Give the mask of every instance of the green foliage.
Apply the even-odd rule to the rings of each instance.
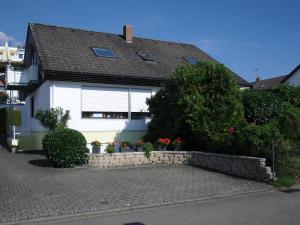
[[[298,173],[297,168],[297,164],[296,160],[292,158],[292,157],[296,151],[296,147],[294,143],[290,141],[286,140],[281,140],[276,147],[276,170],[277,176],[296,176]]]
[[[173,139],[179,136],[192,146],[201,146],[201,149],[211,150],[218,149],[222,144],[227,134],[227,129],[239,123],[243,118],[243,110],[241,102],[241,93],[234,77],[230,71],[223,65],[211,62],[202,62],[195,65],[184,65],[177,68],[175,73],[166,82],[162,88],[155,96],[148,100],[149,109],[152,119],[149,125],[149,130],[144,139],[154,142],[160,137],[169,137]]]
[[[56,108],[52,108],[49,110],[44,110],[46,111],[40,110],[38,110],[35,116],[35,118],[39,120],[42,126],[49,129],[49,130],[53,130],[58,127],[67,127],[67,123],[70,118],[70,113],[67,109],[65,112],[62,108],[58,107]]]
[[[4,134],[8,132],[10,123],[10,109],[8,108],[4,108],[0,109],[0,133]],[[13,118],[13,125],[19,127],[17,126],[21,126],[22,114],[22,112],[20,110],[14,109]]]
[[[110,144],[109,144],[106,149],[106,152],[111,154],[115,152],[115,148],[114,145]]]
[[[87,144],[86,140],[83,135],[79,132],[75,130],[67,128],[58,128],[51,131],[44,137],[43,142],[43,148],[46,153],[47,157],[53,165],[55,167],[73,167],[76,165],[81,165],[86,163],[87,157],[86,153],[87,151],[86,144]]]
[[[291,176],[282,176],[284,177],[279,177],[277,180],[273,181],[272,185],[278,188],[287,187],[287,188],[291,188],[296,182],[296,181],[295,177]]]
[[[10,65],[15,68],[25,68],[25,64],[22,62],[10,62]]]
[[[7,99],[8,99],[8,95],[4,92],[1,92],[0,90],[0,104],[6,103]]]
[[[6,62],[0,62],[0,73],[5,73],[6,71],[6,67],[8,63]]]
[[[146,143],[143,145],[143,149],[145,157],[148,157],[146,158],[150,159],[151,153],[154,149],[153,145],[150,143]]]
[[[300,87],[292,86],[284,84],[282,84],[278,86],[271,90],[271,94],[272,93],[280,98],[282,101],[290,104],[297,107],[300,107]]]
[[[270,92],[263,91],[259,90],[247,90],[244,92],[243,99],[243,103],[245,114],[245,118],[246,118],[248,122],[254,122],[258,124],[262,124],[267,123],[273,120],[275,120],[280,116],[283,109],[283,104],[280,98],[274,95]]]
[[[226,149],[226,153],[233,154],[249,156],[258,157],[265,157],[270,163],[272,160],[272,140],[277,140],[281,139],[281,135],[277,127],[277,124],[273,122],[274,123],[269,123],[260,125],[250,124],[243,124],[240,128],[236,128],[234,132],[228,135],[224,147]]]
[[[299,141],[300,139],[300,108],[298,108],[294,106],[288,106],[284,112],[282,114],[279,120],[279,125],[281,132],[287,140]]]

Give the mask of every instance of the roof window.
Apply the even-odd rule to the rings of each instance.
[[[186,61],[190,64],[194,65],[198,63],[199,61],[200,60],[196,57],[192,56],[186,56],[184,57],[183,57],[185,61]]]
[[[101,57],[112,58],[116,58],[116,55],[108,48],[95,48],[97,47],[93,48],[92,49],[96,55],[96,56]]]
[[[137,54],[145,61],[154,61],[154,59],[152,55],[146,52],[144,52],[138,51]]]

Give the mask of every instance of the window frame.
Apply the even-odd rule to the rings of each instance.
[[[118,58],[112,49],[108,47],[91,47],[92,50],[96,57],[109,58]],[[102,50],[106,50],[110,52],[111,54],[111,56],[100,55],[97,53],[97,49]]]

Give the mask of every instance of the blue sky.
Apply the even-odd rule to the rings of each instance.
[[[263,78],[286,74],[300,63],[300,31],[299,27],[300,17],[300,1],[296,0],[228,0],[224,1],[220,0],[183,0],[159,0],[111,0],[107,1],[95,0],[42,0],[19,0],[7,1],[1,0],[0,41],[8,40],[15,45],[25,42],[27,26],[27,22],[35,22],[121,34],[124,23],[129,23],[134,25],[134,36],[173,41],[191,43],[196,45],[249,81],[253,81],[256,76],[255,70],[258,69],[258,75]]]

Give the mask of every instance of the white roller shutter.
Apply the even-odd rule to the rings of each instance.
[[[152,91],[151,89],[138,89],[132,88],[131,91],[131,112],[148,112],[148,107],[146,103],[146,99],[151,97]]]
[[[99,87],[89,87],[86,86],[82,87],[82,111],[91,112],[128,112],[128,89],[126,88],[121,88]]]

